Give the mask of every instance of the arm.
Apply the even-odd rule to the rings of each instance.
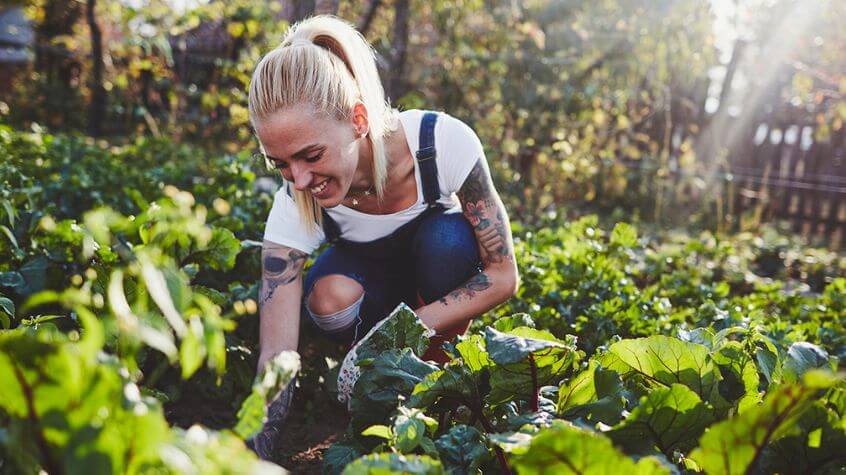
[[[259,337],[260,351],[258,363],[258,372],[262,370],[266,361],[281,351],[288,350],[296,351],[298,346],[301,297],[302,299],[302,270],[308,255],[295,249],[264,240],[262,250],[262,280],[259,293],[260,307],[260,322]]]
[[[457,193],[466,217],[473,227],[478,243],[484,270],[436,302],[417,309],[417,314],[426,325],[439,332],[458,326],[500,304],[515,294],[518,288],[519,278],[514,252],[510,226],[505,208],[493,185],[486,161],[480,158]]]

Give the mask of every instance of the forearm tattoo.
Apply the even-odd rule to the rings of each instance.
[[[269,301],[278,287],[289,284],[295,280],[301,271],[308,255],[298,250],[276,245],[266,245],[263,247],[262,258],[263,277],[261,288],[261,303],[263,304]]]
[[[485,266],[494,263],[501,263],[506,260],[513,260],[513,246],[510,239],[509,224],[504,216],[502,205],[498,199],[487,169],[483,161],[479,160],[471,171],[458,193],[458,195],[464,206],[464,214],[473,227],[481,248],[482,260]]]
[[[461,301],[465,299],[470,300],[479,292],[483,291],[489,288],[492,284],[487,274],[483,272],[473,276],[468,281],[439,300],[443,305],[448,305],[449,301]]]

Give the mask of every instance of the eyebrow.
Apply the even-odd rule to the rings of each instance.
[[[297,158],[302,158],[310,151],[315,148],[319,147],[319,144],[313,143],[302,148],[298,151],[293,154],[292,157]],[[267,158],[273,161],[283,161],[280,159],[266,154]]]

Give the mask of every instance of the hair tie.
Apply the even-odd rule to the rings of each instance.
[[[287,45],[293,47],[298,46],[303,46],[314,45],[314,43],[310,40],[303,38],[297,38],[293,40]]]

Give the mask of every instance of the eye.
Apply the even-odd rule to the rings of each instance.
[[[275,161],[274,164],[276,169],[287,169],[288,167],[287,163],[284,162],[280,160],[281,161]]]
[[[309,163],[313,163],[321,159],[323,155],[322,151],[321,153],[318,154],[310,157],[307,157],[306,160]]]

